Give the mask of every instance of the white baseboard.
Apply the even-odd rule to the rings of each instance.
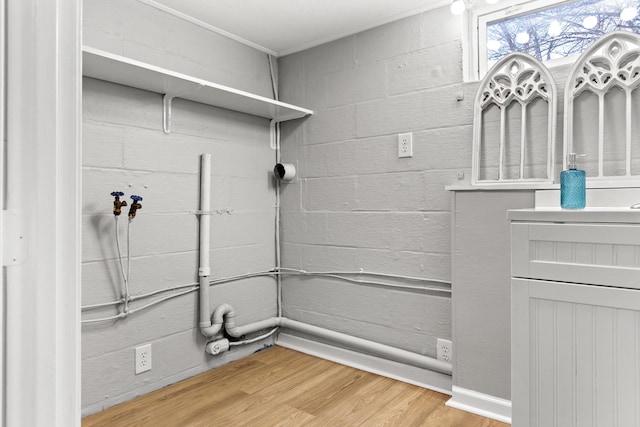
[[[511,424],[511,401],[455,386],[452,386],[452,398],[445,405],[459,409],[503,422]]]
[[[451,395],[452,378],[448,375],[376,357],[299,337],[285,333],[280,333],[275,344],[348,366],[429,389],[446,394]]]

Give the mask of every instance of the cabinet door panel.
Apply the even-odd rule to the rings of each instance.
[[[640,411],[636,408],[640,398],[640,292],[635,290],[513,278],[512,283],[512,380],[513,426],[607,426],[640,426]]]

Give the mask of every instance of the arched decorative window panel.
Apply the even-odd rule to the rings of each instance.
[[[511,53],[495,64],[482,81],[475,99],[473,146],[472,157],[472,185],[495,185],[500,184],[527,185],[553,182],[557,102],[555,85],[547,68],[535,58],[523,53]]]
[[[579,57],[569,73],[565,90],[565,121],[563,153],[564,157],[563,164],[566,169],[567,157],[568,153],[587,154],[579,162],[578,167],[585,170],[589,181],[597,182],[603,186],[640,186],[640,90],[640,36],[630,32],[619,31],[607,34],[597,41]]]

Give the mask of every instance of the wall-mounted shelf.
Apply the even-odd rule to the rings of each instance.
[[[165,132],[168,132],[171,104],[171,100],[175,97],[266,118],[283,121],[301,118],[313,114],[312,110],[303,108],[240,90],[207,81],[114,54],[89,47],[83,45],[83,75],[89,77],[116,83],[165,95],[164,103],[165,111]]]

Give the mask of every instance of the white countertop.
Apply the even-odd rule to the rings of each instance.
[[[546,208],[511,210],[508,211],[508,219],[514,221],[555,222],[571,222],[614,223],[636,223],[640,224],[640,209],[607,207],[607,208],[564,209],[556,208]]]

